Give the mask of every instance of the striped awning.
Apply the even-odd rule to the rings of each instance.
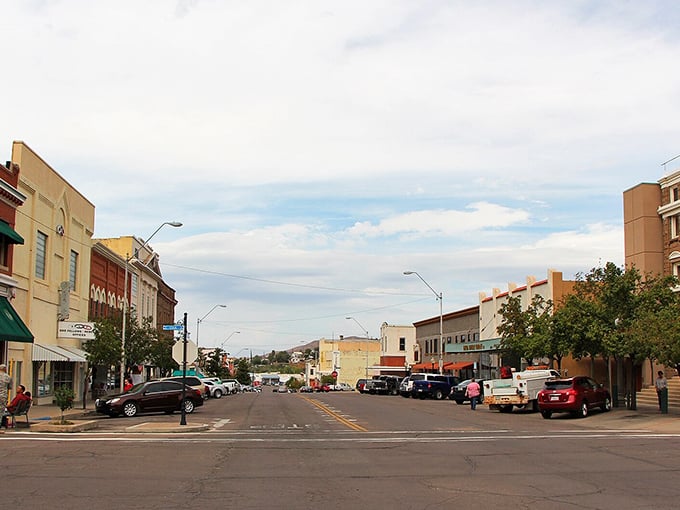
[[[87,362],[87,359],[82,355],[71,351],[77,350],[84,354],[84,352],[78,349],[72,348],[67,349],[56,345],[43,345],[35,343],[33,345],[33,350],[32,361],[56,361],[79,362]]]

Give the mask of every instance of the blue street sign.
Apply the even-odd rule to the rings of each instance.
[[[163,330],[166,331],[182,331],[184,325],[180,324],[170,324],[168,325],[163,325]]]

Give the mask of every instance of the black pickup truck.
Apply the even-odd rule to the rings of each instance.
[[[449,395],[452,387],[457,385],[460,381],[459,377],[444,375],[436,375],[425,380],[415,380],[411,390],[413,399],[417,397],[421,399],[429,398],[433,398],[437,400],[441,400]]]
[[[380,376],[373,376],[373,378],[366,381],[363,392],[371,394],[380,394],[399,395],[399,385],[401,380],[398,376],[382,375]]]

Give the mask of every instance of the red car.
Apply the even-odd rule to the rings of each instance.
[[[315,389],[316,392],[327,392],[331,391],[331,386],[328,384],[324,384],[317,386]]]
[[[544,387],[539,393],[537,398],[539,410],[544,419],[548,419],[556,412],[569,412],[576,416],[586,417],[592,408],[598,408],[605,412],[611,411],[611,397],[608,390],[589,377],[583,376],[578,376],[570,378],[546,381]]]

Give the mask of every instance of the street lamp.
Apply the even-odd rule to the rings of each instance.
[[[136,257],[140,251],[147,247],[151,239],[166,225],[174,227],[180,227],[183,225],[181,222],[174,221],[170,222],[163,222],[146,240],[139,249],[137,249],[133,255],[126,254],[125,264],[124,283],[123,309],[122,326],[121,360],[120,375],[120,390],[122,393],[124,386],[125,369],[126,359],[125,344],[127,319],[128,279],[128,265],[132,259]]]
[[[346,317],[347,320],[354,320],[359,326],[366,334],[366,340],[367,340],[365,352],[365,377],[367,380],[368,376],[368,352],[369,334],[368,330],[365,329],[357,319],[351,316]]]
[[[443,375],[443,352],[444,348],[443,341],[443,316],[442,297],[443,297],[441,292],[437,293],[420,275],[418,272],[412,271],[404,271],[403,274],[406,275],[410,275],[414,274],[434,293],[436,297],[439,301],[440,319],[439,344],[439,373]]]
[[[240,334],[240,331],[234,331],[221,343],[220,347],[223,347],[230,338],[235,334]]]
[[[196,346],[198,349],[199,341],[199,327],[201,322],[212,312],[217,308],[219,307],[224,308],[226,308],[226,305],[222,304],[218,304],[214,306],[213,307],[213,308],[201,318],[197,318],[196,341],[195,339]]]

